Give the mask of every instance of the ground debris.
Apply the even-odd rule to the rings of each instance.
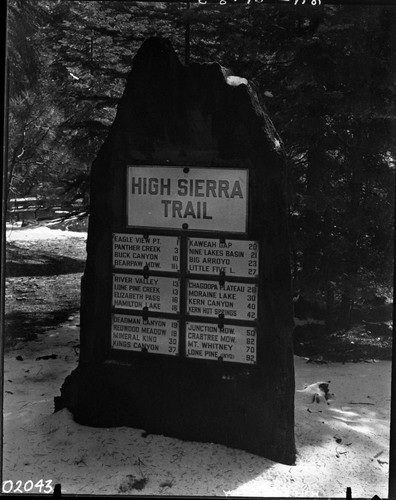
[[[160,485],[161,488],[169,487],[170,489],[173,485],[173,484],[171,480],[166,480],[160,483]]]
[[[140,491],[143,490],[149,479],[144,477],[140,478],[136,478],[136,476],[132,475],[127,475],[125,479],[123,480],[118,489],[119,494],[120,493],[126,493],[132,490],[136,490]]]

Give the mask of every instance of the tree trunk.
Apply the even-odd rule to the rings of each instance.
[[[334,319],[334,287],[333,283],[328,283],[326,294],[326,311],[325,326],[326,334],[331,334],[334,329],[335,322]]]
[[[322,224],[319,209],[319,201],[322,191],[322,172],[321,166],[323,162],[320,145],[316,141],[309,146],[306,179],[306,200],[307,204],[304,215],[304,228],[305,238],[303,254],[303,267],[304,277],[311,283],[318,283],[317,275],[318,269],[321,265],[320,256],[321,245],[318,236]],[[320,130],[320,119],[313,119],[316,130]]]
[[[344,293],[342,296],[341,305],[341,309],[340,313],[339,322],[340,326],[347,331],[351,328],[352,322],[353,301],[348,295]]]

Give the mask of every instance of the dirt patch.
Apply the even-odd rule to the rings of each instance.
[[[378,329],[373,328],[364,323],[355,325],[348,331],[337,331],[326,335],[324,326],[315,324],[302,326],[297,326],[294,331],[294,353],[299,356],[308,357],[310,361],[315,363],[334,362],[353,362],[377,360],[392,360],[392,331],[391,322],[378,324]]]
[[[7,245],[6,260],[6,277],[29,276],[48,276],[60,274],[80,273],[84,271],[85,260],[64,255],[58,255],[55,253],[58,248],[52,249],[50,244],[48,250],[40,252],[39,248],[24,247],[15,243]]]

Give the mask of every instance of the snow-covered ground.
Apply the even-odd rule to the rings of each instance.
[[[296,437],[299,457],[295,466],[287,466],[241,451],[210,443],[184,442],[177,439],[153,435],[143,436],[143,429],[121,428],[92,428],[76,424],[67,409],[53,414],[53,398],[58,395],[63,380],[78,363],[79,319],[77,314],[58,328],[40,335],[39,340],[21,344],[5,355],[4,443],[3,486],[7,492],[20,481],[22,491],[31,487],[31,481],[39,486],[31,491],[45,491],[46,485],[61,483],[63,492],[73,494],[113,494],[251,496],[320,496],[345,497],[346,486],[350,486],[354,497],[371,498],[376,494],[383,498],[388,496],[390,386],[391,362],[312,365],[302,358],[295,358],[297,388],[322,380],[331,381],[330,388],[336,398],[328,405],[324,402],[312,403],[312,395],[296,392]]]
[[[328,406],[324,401],[312,404],[312,395],[296,391],[296,439],[298,458],[295,466],[286,466],[246,452],[211,443],[184,442],[177,439],[154,435],[144,436],[144,429],[122,428],[92,428],[76,424],[67,409],[53,414],[53,397],[60,395],[60,388],[66,376],[78,365],[79,317],[75,315],[62,325],[39,336],[37,340],[21,343],[4,355],[4,415],[3,492],[48,492],[57,483],[62,484],[62,493],[73,494],[184,495],[219,496],[345,497],[346,487],[350,486],[354,497],[372,498],[376,494],[384,499],[388,494],[391,362],[307,364],[305,359],[295,357],[297,390],[319,381],[331,381],[330,390],[335,396]],[[7,231],[7,240],[25,240],[52,238],[87,237],[83,234],[41,228]]]
[[[17,242],[53,239],[61,239],[66,240],[72,237],[77,237],[85,239],[87,238],[87,232],[67,231],[69,230],[64,231],[59,229],[51,229],[46,225],[27,227],[22,227],[10,224],[6,224],[6,240],[9,242],[19,241]]]

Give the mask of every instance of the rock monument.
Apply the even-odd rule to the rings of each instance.
[[[86,270],[82,279],[81,318],[81,352],[78,368],[65,380],[55,408],[69,407],[78,423],[94,426],[130,426],[152,433],[192,440],[219,443],[292,465],[295,459],[294,422],[294,371],[292,338],[293,322],[287,214],[285,196],[286,174],[281,142],[253,84],[215,63],[182,65],[168,40],[150,37],[136,55],[114,123],[92,167],[90,219],[88,233]]]

